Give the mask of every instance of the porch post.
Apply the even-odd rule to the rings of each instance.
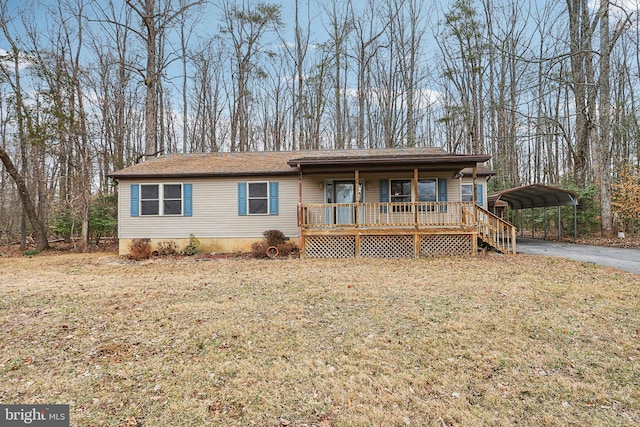
[[[354,187],[355,199],[354,216],[356,232],[355,237],[355,257],[358,258],[360,257],[361,249],[361,244],[360,233],[357,229],[359,226],[359,202],[360,198],[359,181],[359,170],[355,170],[354,184],[355,188]]]
[[[299,237],[300,253],[303,258],[304,256],[304,248],[305,244],[304,239],[302,232],[303,217],[302,200],[302,172],[300,164],[297,164],[298,173],[298,229]]]
[[[475,221],[474,227],[478,228],[479,221],[478,218],[478,212],[477,205],[478,207],[477,180],[477,166],[474,166],[472,170],[473,170],[472,174],[473,190],[473,197],[474,219],[474,223]]]
[[[474,166],[473,169],[472,177],[473,181],[473,201],[476,205],[478,200],[477,187],[477,166]]]
[[[359,202],[360,198],[359,181],[359,170],[356,169],[355,172],[354,182],[355,188],[354,187],[355,199],[355,204],[354,213],[355,227],[358,228],[359,224]]]
[[[418,197],[418,169],[414,168],[413,178],[412,191],[413,211],[413,215],[414,225],[417,230],[418,227],[418,211],[417,207]]]

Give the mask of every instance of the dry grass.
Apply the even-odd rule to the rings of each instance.
[[[393,260],[158,260],[134,262],[113,255],[89,254],[0,259],[0,403],[70,403],[72,426],[314,425],[318,426],[395,425],[630,425],[640,423],[640,276],[586,264],[536,256],[480,256],[473,259]]]

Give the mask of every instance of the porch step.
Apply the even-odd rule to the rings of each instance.
[[[503,253],[505,252],[501,249],[499,244],[488,237],[486,236],[478,236],[478,249],[487,249],[495,251],[499,253]]]
[[[488,249],[494,250],[501,253],[515,253],[515,227],[501,218],[486,210],[479,206],[475,206],[475,216],[478,226],[478,247]]]

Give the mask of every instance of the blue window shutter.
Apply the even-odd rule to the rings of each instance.
[[[389,202],[389,185],[387,180],[380,180],[379,195],[380,193],[380,202]]]
[[[387,203],[390,201],[389,192],[389,184],[388,180],[380,180],[379,183],[379,201],[383,203]],[[386,213],[387,212],[387,208],[388,207],[384,206],[380,208],[380,212],[382,213]]]
[[[270,182],[269,185],[269,215],[278,215],[279,211],[278,200],[278,182]]]
[[[130,187],[130,194],[131,202],[130,213],[132,217],[136,217],[139,216],[139,205],[140,207],[139,200],[139,192],[140,188],[139,184],[132,184]]]
[[[439,177],[438,182],[438,200],[441,202],[447,202],[448,200],[447,187],[447,180]],[[447,206],[446,205],[440,207],[440,211],[444,213],[448,212],[447,211]]]
[[[192,184],[183,184],[183,215],[186,216],[192,216]]]
[[[238,182],[238,216],[247,216],[247,187],[246,182]]]
[[[439,199],[438,200],[442,202],[446,202],[448,201],[447,188],[447,180],[439,177],[438,182],[438,195]]]
[[[482,207],[484,206],[483,200],[484,198],[483,189],[483,185],[481,184],[477,184],[477,198],[478,196],[477,204]]]

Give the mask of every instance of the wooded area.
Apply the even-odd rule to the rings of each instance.
[[[5,244],[20,241],[23,247],[31,233],[39,249],[47,247],[47,236],[70,239],[78,235],[81,247],[115,229],[115,186],[107,174],[155,155],[177,152],[326,149],[437,146],[458,154],[492,154],[493,191],[533,183],[557,185],[593,196],[597,206],[591,218],[606,235],[624,226],[630,232],[640,215],[640,117],[635,97],[640,91],[640,24],[636,1],[597,1],[459,0],[435,5],[425,0],[352,0],[288,1],[285,5],[249,0],[75,0],[16,2],[0,0],[0,160],[0,237]]]

